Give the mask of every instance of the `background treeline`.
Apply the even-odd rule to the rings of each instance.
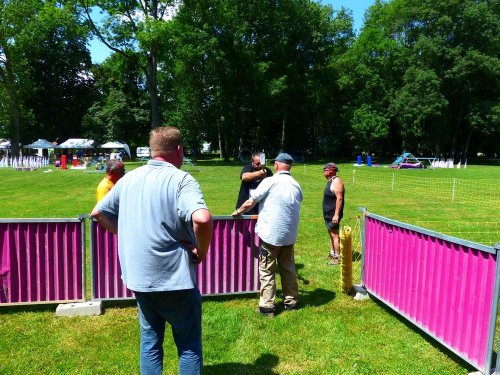
[[[5,0],[0,3],[0,137],[12,139],[14,154],[18,142],[29,143],[39,138],[62,141],[70,137],[88,137],[97,141],[124,140],[134,147],[146,144],[150,127],[165,124],[175,125],[183,130],[188,149],[198,150],[204,141],[211,142],[223,158],[234,157],[242,147],[272,153],[283,149],[298,156],[355,155],[363,152],[388,157],[408,149],[415,154],[451,157],[463,160],[480,152],[495,158],[500,152],[500,61],[499,0],[409,0],[375,1],[365,15],[364,25],[358,34],[354,33],[352,16],[349,11],[307,0],[227,0],[145,1],[83,0],[77,1]],[[92,65],[87,45],[92,36],[101,38],[113,52],[102,64]]]

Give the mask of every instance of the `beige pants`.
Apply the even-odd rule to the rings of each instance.
[[[259,256],[260,299],[259,306],[266,308],[274,308],[276,293],[276,281],[275,279],[277,266],[279,269],[283,293],[284,305],[295,305],[298,301],[298,286],[294,258],[294,245],[284,246],[273,246],[261,240],[261,252]]]

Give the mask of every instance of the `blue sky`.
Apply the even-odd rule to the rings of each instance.
[[[357,33],[359,31],[362,25],[363,19],[364,14],[367,8],[374,3],[374,0],[319,0],[320,3],[324,5],[331,4],[334,10],[339,10],[343,6],[348,9],[352,10],[353,14],[354,22],[354,28]],[[97,40],[93,40],[90,44],[90,50],[93,62],[98,63],[102,62],[105,58],[109,56],[110,50],[100,42]]]

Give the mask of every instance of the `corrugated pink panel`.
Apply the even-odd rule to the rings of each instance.
[[[203,295],[242,293],[255,292],[259,290],[258,267],[258,255],[259,239],[255,232],[256,219],[234,219],[214,219],[214,233],[207,257],[198,267],[198,285]]]
[[[472,248],[377,220],[368,216],[365,221],[364,284],[369,291],[469,361],[481,368],[487,368],[486,361],[495,282],[496,258],[494,254]]]
[[[34,303],[72,301],[83,300],[82,229],[82,222],[33,222],[0,222],[0,304]]]
[[[133,292],[127,289],[121,278],[121,270],[117,250],[117,236],[109,232],[95,222],[92,225],[93,231],[93,261],[92,266],[93,294],[92,298],[101,300],[108,299],[112,299],[133,298]]]
[[[257,292],[259,288],[258,273],[258,253],[259,239],[255,232],[256,219],[216,218],[214,220],[214,234],[206,259],[198,268],[198,285],[202,295]],[[92,271],[93,277],[93,299],[120,299],[133,297],[133,293],[127,289],[121,279],[121,272],[117,250],[117,237],[93,222],[93,234],[94,238]]]

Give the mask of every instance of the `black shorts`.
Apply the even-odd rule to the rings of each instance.
[[[340,226],[340,221],[336,224],[335,224],[330,220],[325,220],[325,225],[328,230],[338,230]]]

